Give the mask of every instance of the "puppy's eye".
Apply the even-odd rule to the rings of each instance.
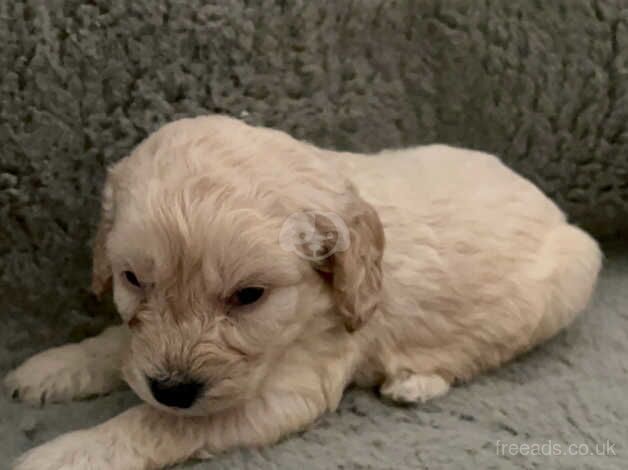
[[[143,286],[135,274],[131,271],[123,271],[123,276],[127,282],[133,286],[139,288]]]
[[[254,303],[258,301],[263,295],[265,291],[263,287],[247,287],[237,290],[233,295],[231,299],[231,303],[238,305],[249,305]]]

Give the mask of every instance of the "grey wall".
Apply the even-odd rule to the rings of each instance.
[[[20,1],[0,0],[0,309],[18,321],[29,322],[44,318],[51,324],[73,317],[78,325],[92,324],[98,309],[88,299],[89,241],[97,215],[97,198],[105,166],[120,158],[158,125],[178,117],[215,112],[244,116],[248,121],[277,127],[321,145],[362,151],[439,141],[494,152],[546,190],[577,222],[598,235],[628,234],[628,1],[543,0],[465,1],[214,1]]]

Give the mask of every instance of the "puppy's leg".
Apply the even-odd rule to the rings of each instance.
[[[8,374],[4,382],[10,396],[32,404],[40,404],[46,402],[56,402],[88,397],[109,392],[122,384],[121,371],[121,355],[128,341],[128,330],[126,326],[116,326],[104,330],[100,335],[75,344],[70,344],[50,349],[33,356],[16,369]]]
[[[28,452],[17,463],[13,470],[77,470],[81,469],[102,470],[118,469],[122,470],[157,469],[193,458],[209,458],[213,455],[237,447],[260,446],[272,443],[289,433],[302,429],[315,420],[326,408],[324,401],[291,394],[256,399],[239,408],[209,417],[198,418],[178,416],[164,413],[146,405],[140,405],[94,428],[66,434]]]
[[[579,228],[569,225],[561,225],[553,230],[547,237],[529,274],[540,284],[538,293],[545,292],[544,297],[547,303],[531,340],[531,345],[537,344],[553,336],[572,321],[580,313],[585,309],[592,295],[602,263],[602,254],[596,241]]]
[[[388,378],[380,388],[380,393],[385,397],[395,402],[406,403],[424,402],[428,400],[445,394],[449,390],[450,386],[441,376],[434,374],[425,375],[413,373],[409,371],[405,370],[392,377]]]

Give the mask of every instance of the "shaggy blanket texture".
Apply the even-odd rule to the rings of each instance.
[[[454,388],[448,395],[423,405],[404,407],[383,403],[371,390],[351,390],[345,396],[338,411],[324,416],[311,429],[286,439],[278,445],[260,450],[239,450],[222,455],[211,461],[181,465],[187,469],[383,470],[532,469],[625,470],[628,459],[628,403],[626,399],[628,360],[628,252],[607,246],[608,261],[595,299],[586,313],[558,337],[527,355],[493,373],[480,377],[469,384]],[[0,395],[0,456],[6,462],[24,450],[64,432],[97,424],[139,402],[131,391],[121,391],[102,398],[33,409]],[[21,329],[19,319],[13,317],[0,332],[0,373],[43,347],[43,343],[33,342],[33,332]],[[550,454],[524,455],[502,450],[501,444],[549,445],[565,455]],[[593,455],[569,455],[572,451],[582,454],[586,451]],[[0,460],[0,468],[7,468]]]
[[[304,1],[0,0],[0,375],[37,350],[94,333],[112,320],[111,305],[94,302],[89,295],[89,241],[96,221],[99,193],[106,165],[119,159],[158,126],[177,117],[219,112],[277,128],[320,145],[365,152],[416,144],[441,142],[493,152],[545,190],[580,225],[603,237],[628,235],[628,2],[624,0],[544,0]],[[312,430],[268,450],[237,452],[191,468],[538,468],[625,468],[628,408],[626,399],[628,259],[618,244],[610,253],[597,299],[583,319],[558,338],[522,360],[422,407],[400,408],[382,404],[368,391],[351,392],[338,413],[326,417]],[[102,421],[135,401],[128,392],[90,401],[35,410],[0,399],[0,468],[25,448],[62,432]],[[560,457],[497,455],[495,441],[509,442],[616,443],[617,457]]]

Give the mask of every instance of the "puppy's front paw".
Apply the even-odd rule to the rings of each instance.
[[[109,391],[120,379],[110,367],[98,365],[98,359],[86,353],[80,345],[68,345],[62,347],[50,349],[34,356],[6,376],[4,384],[8,394],[13,398],[32,404],[42,404],[46,402],[55,402],[66,401],[77,398],[83,398]]]
[[[406,403],[424,402],[430,399],[443,395],[448,391],[450,386],[443,378],[436,374],[430,375],[423,375],[408,373],[402,373],[386,381],[382,386],[380,391],[383,396],[395,402]]]
[[[12,470],[135,470],[143,469],[145,465],[139,457],[110,436],[99,432],[95,428],[90,430],[78,431],[66,434],[56,439],[31,450],[18,459]]]

